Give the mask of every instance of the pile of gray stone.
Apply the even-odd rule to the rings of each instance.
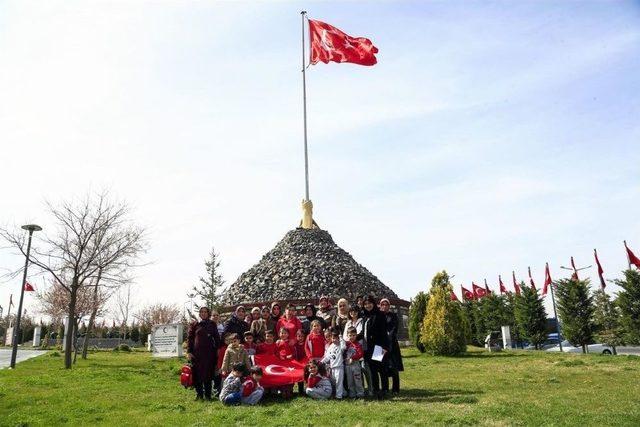
[[[325,295],[334,298],[344,297],[353,302],[356,296],[371,294],[377,297],[397,298],[396,294],[363,266],[356,262],[350,254],[338,246],[327,231],[319,229],[306,229],[298,228],[287,233],[283,239],[254,266],[239,277],[224,294],[222,303],[229,306],[239,304],[283,300],[312,299]]]

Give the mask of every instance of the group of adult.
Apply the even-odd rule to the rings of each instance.
[[[400,387],[399,372],[404,369],[397,337],[399,322],[397,314],[391,311],[390,301],[385,298],[378,300],[372,296],[359,296],[351,306],[345,298],[338,299],[337,307],[333,307],[329,298],[324,296],[319,299],[318,308],[313,304],[307,304],[304,308],[304,316],[299,317],[296,307],[291,304],[286,305],[283,315],[280,302],[273,302],[270,306],[254,307],[249,311],[240,304],[225,322],[220,322],[220,313],[203,306],[199,311],[200,321],[195,321],[190,325],[187,342],[188,346],[188,355],[193,367],[194,386],[198,395],[211,397],[213,381],[216,391],[220,390],[220,373],[216,370],[219,348],[224,345],[225,337],[236,336],[243,340],[247,334],[253,335],[255,342],[264,342],[266,331],[272,331],[277,337],[281,328],[287,329],[289,339],[293,342],[299,330],[308,335],[311,329],[311,324],[316,320],[321,324],[323,329],[330,328],[337,330],[346,340],[347,330],[351,327],[355,328],[364,351],[364,374],[368,389],[372,396],[380,398],[386,397],[389,391],[389,377],[392,381],[391,393],[398,394]],[[374,350],[377,345],[382,348],[383,358],[374,357]]]

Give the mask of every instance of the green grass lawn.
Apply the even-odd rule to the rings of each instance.
[[[194,392],[180,387],[178,374],[182,361],[152,359],[147,352],[92,352],[87,361],[79,360],[72,371],[63,370],[61,357],[54,353],[20,363],[16,370],[0,370],[0,425],[89,425],[98,424],[121,425],[289,425],[293,426],[322,425],[366,426],[372,425],[478,424],[501,425],[640,425],[640,358],[631,356],[580,355],[517,351],[489,354],[474,348],[464,357],[448,358],[423,356],[414,349],[403,350],[406,370],[401,376],[401,396],[385,401],[313,401],[303,397],[286,402],[275,399],[256,407],[224,407],[218,402],[193,402]]]

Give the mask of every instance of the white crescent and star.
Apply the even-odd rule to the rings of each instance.
[[[292,367],[283,367],[285,366],[271,364],[265,367],[265,371],[267,374],[274,375],[282,375],[286,373],[288,371],[292,371],[296,369]]]

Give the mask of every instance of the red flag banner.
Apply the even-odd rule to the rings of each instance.
[[[452,290],[451,293],[450,297],[451,301],[459,301],[456,295]]]
[[[529,274],[531,288],[535,291],[536,289],[534,281],[531,274],[531,270],[529,266],[528,268],[528,276]]]
[[[341,63],[345,62],[368,66],[371,66],[377,63],[376,54],[378,50],[369,39],[362,37],[352,37],[335,27],[320,21],[309,19],[309,29],[311,48],[311,64],[316,64],[319,62],[327,63],[331,61]]]
[[[594,249],[594,253],[595,259],[597,265],[597,269],[601,285],[601,287],[603,291],[606,286],[606,284],[603,275],[603,269],[600,263],[596,249]]]
[[[624,243],[628,258],[629,264],[633,264],[636,268],[640,269],[640,258],[639,258],[627,247],[626,240]]]
[[[474,300],[475,298],[474,293],[463,286],[461,286],[463,300]]]
[[[478,286],[474,283],[472,281],[472,287],[474,294],[477,299],[479,299],[487,295],[486,290]]]
[[[25,282],[24,289],[24,291],[28,292],[32,292],[36,290],[34,288],[29,282]]]
[[[504,294],[508,293],[508,291],[505,286],[502,280],[500,274],[499,277],[499,282],[500,294]]]
[[[306,360],[299,361],[291,360],[280,360],[277,356],[268,354],[260,354],[253,356],[254,364],[261,367],[263,371],[263,376],[260,382],[262,386],[266,388],[283,386],[300,382],[304,380],[304,368],[306,364]]]
[[[521,293],[520,287],[517,282],[515,275],[515,271],[512,271],[513,284],[516,295],[520,295]]]
[[[550,274],[548,263],[546,263],[545,270],[545,278],[542,295],[544,296],[546,295],[548,291],[548,287],[552,284],[552,280]]]

